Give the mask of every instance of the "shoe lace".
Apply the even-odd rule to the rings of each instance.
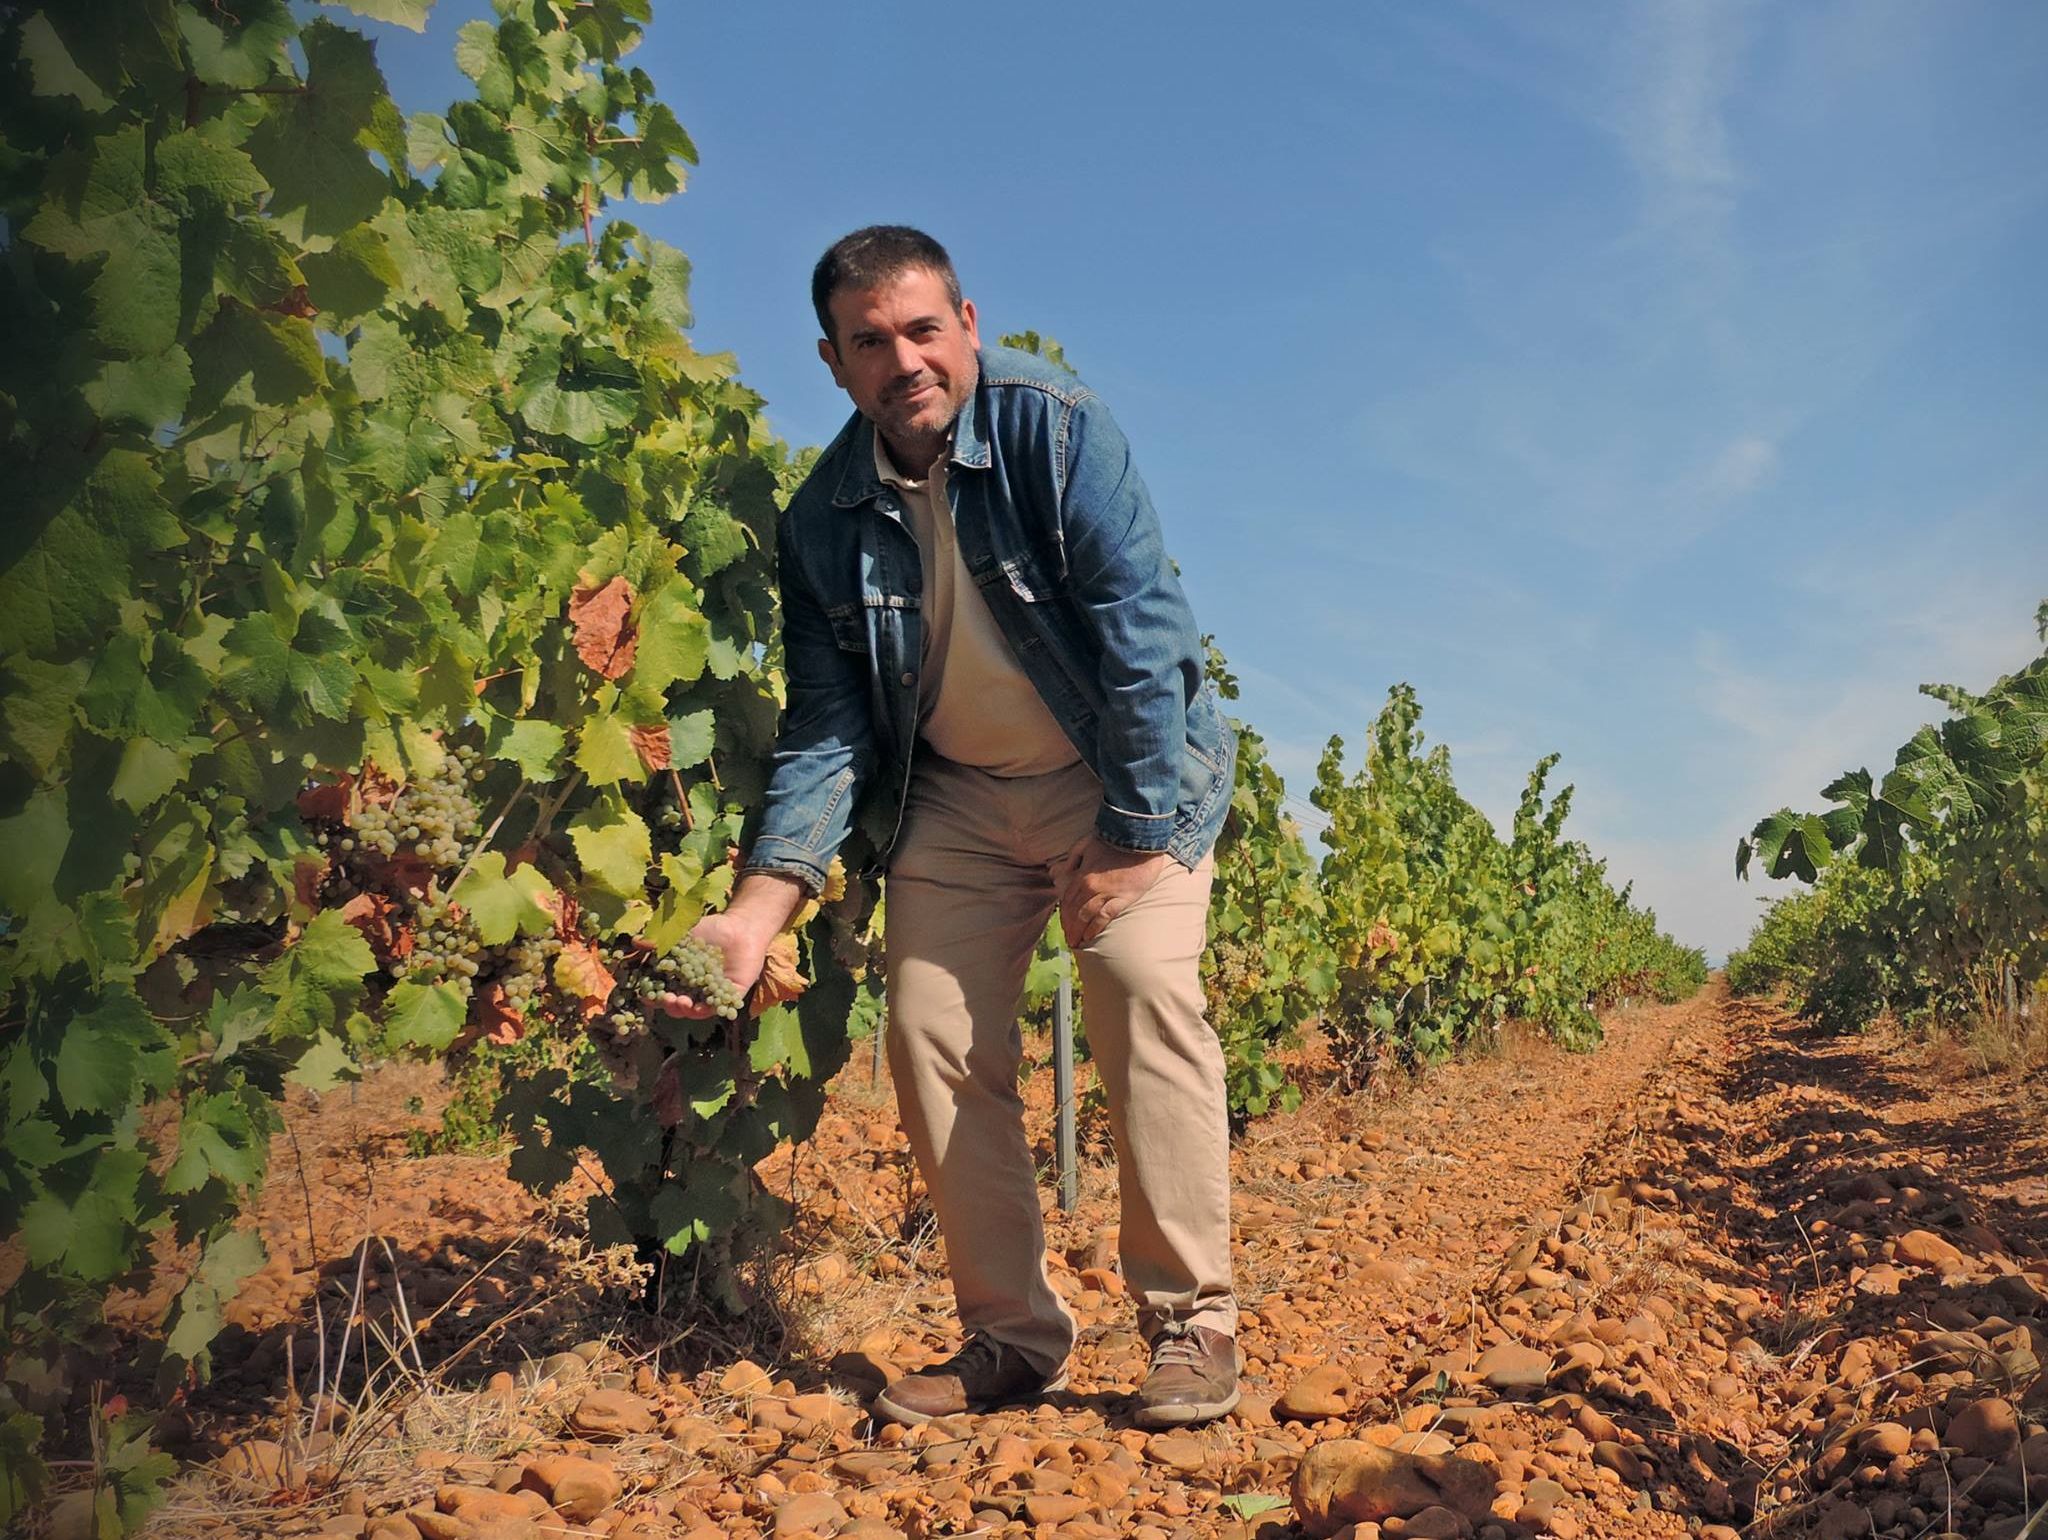
[[[1206,1353],[1194,1327],[1186,1322],[1170,1321],[1163,1325],[1151,1346],[1150,1365],[1155,1370],[1171,1365],[1200,1369],[1205,1360]]]
[[[943,1366],[945,1370],[966,1380],[972,1377],[991,1375],[999,1368],[1003,1345],[986,1333],[976,1332],[970,1334],[962,1346]]]

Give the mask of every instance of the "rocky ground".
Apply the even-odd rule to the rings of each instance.
[[[560,1226],[484,1157],[405,1158],[412,1078],[392,1076],[296,1109],[260,1219],[277,1260],[235,1303],[218,1386],[174,1409],[169,1429],[191,1464],[150,1533],[508,1540],[561,1532],[633,1537],[962,1535],[1351,1537],[1952,1536],[2047,1539],[2048,1413],[2048,1119],[2041,1075],[1973,1076],[1957,1053],[1884,1038],[1818,1039],[1778,1012],[1710,991],[1683,1005],[1623,1013],[1589,1058],[1523,1042],[1386,1095],[1312,1094],[1300,1113],[1255,1124],[1237,1148],[1236,1245],[1248,1394],[1235,1416],[1199,1431],[1146,1435],[1127,1416],[1144,1359],[1116,1263],[1114,1175],[1098,1146],[1075,1214],[1047,1213],[1054,1278],[1085,1326],[1069,1390],[1044,1406],[906,1431],[869,1423],[863,1400],[884,1379],[953,1347],[940,1253],[883,1085],[849,1068],[818,1137],[766,1173],[803,1212],[772,1330],[661,1329],[624,1311],[618,1278],[559,1241]],[[315,1299],[331,1329],[362,1268],[369,1307],[350,1351],[375,1384],[311,1437]],[[1050,1074],[1029,1082],[1043,1133]]]

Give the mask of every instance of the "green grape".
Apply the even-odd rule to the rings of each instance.
[[[726,971],[723,949],[692,934],[680,942],[655,966],[666,974],[671,971],[661,966],[672,961],[673,992],[685,994],[708,1006],[720,1019],[737,1019],[745,1003],[746,992],[731,980]]]
[[[485,775],[475,750],[463,745],[443,749],[441,759],[400,790],[390,805],[364,808],[356,816],[353,833],[363,849],[388,861],[396,858],[401,851],[436,866],[456,866],[466,857],[482,819],[468,789]]]
[[[413,982],[473,981],[481,971],[483,944],[467,914],[453,909],[444,897],[433,897],[416,912],[413,946],[409,955],[393,965],[398,976]]]
[[[524,1015],[532,1009],[546,986],[549,967],[562,945],[558,938],[550,934],[539,937],[520,938],[503,954],[497,976],[507,1004]]]

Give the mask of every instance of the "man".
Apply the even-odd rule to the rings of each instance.
[[[884,799],[888,1045],[903,1123],[939,1218],[967,1343],[952,1359],[891,1383],[876,1400],[877,1414],[911,1424],[1062,1389],[1076,1324],[1049,1282],[1033,1163],[1022,1126],[1016,1015],[1031,952],[1056,904],[1079,968],[1088,1041],[1109,1097],[1122,1188],[1121,1261],[1153,1353],[1136,1415],[1148,1427],[1193,1423],[1226,1414],[1239,1399],[1228,1237],[1228,1146],[1223,1062],[1198,981],[1216,835],[1229,806],[1236,744],[1205,680],[1199,637],[1123,437],[1101,403],[1072,376],[1026,353],[983,346],[946,251],[917,230],[881,225],[847,235],[820,259],[812,280],[821,358],[858,409],[790,502],[778,538],[788,696],[765,809],[731,905],[697,930],[722,947],[734,982],[751,986],[770,942],[824,876],[862,794]]]

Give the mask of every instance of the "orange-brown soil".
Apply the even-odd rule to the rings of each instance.
[[[1961,1074],[1956,1055],[1884,1035],[1830,1039],[1714,987],[1685,1004],[1617,1014],[1599,1053],[1575,1057],[1527,1040],[1388,1092],[1347,1097],[1313,1088],[1300,1113],[1258,1121],[1238,1141],[1234,1219],[1247,1394],[1236,1414],[1208,1428],[1148,1436],[1128,1416],[1145,1361],[1115,1257],[1115,1172],[1099,1146],[1085,1162],[1077,1211],[1046,1210],[1055,1280],[1084,1326],[1068,1389],[1042,1406],[900,1430],[870,1423],[864,1401],[881,1379],[941,1356],[955,1344],[942,1258],[883,1085],[857,1052],[814,1139],[763,1169],[802,1216],[771,1279],[778,1305],[741,1324],[659,1323],[631,1311],[631,1290],[559,1242],[560,1218],[507,1180],[499,1157],[406,1157],[416,1070],[295,1103],[258,1216],[275,1261],[233,1305],[217,1383],[174,1408],[167,1431],[191,1465],[150,1527],[156,1535],[345,1533],[405,1540],[593,1532],[619,1536],[998,1535],[1061,1537],[1345,1534],[1353,1540],[1433,1536],[2017,1536],[2048,1501],[2048,1127],[2041,1078]],[[356,1241],[375,1234],[365,1324],[351,1346],[353,1419],[307,1446],[308,1409],[286,1410],[287,1370],[303,1395],[316,1373],[312,1301],[321,1298],[331,1338],[357,1276]],[[1050,1072],[1026,1083],[1041,1151],[1049,1151]]]

